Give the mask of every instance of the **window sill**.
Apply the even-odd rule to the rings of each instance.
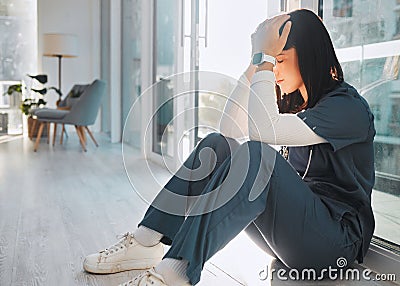
[[[396,281],[393,283],[400,285],[400,256],[392,252],[374,244],[371,244],[368,252],[364,260],[362,266],[380,274],[396,274]]]

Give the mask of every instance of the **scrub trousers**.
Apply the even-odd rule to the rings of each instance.
[[[140,224],[163,234],[162,242],[171,246],[164,258],[184,259],[189,261],[186,273],[192,285],[198,284],[205,262],[243,230],[247,232],[252,240],[264,251],[282,261],[287,267],[299,270],[311,268],[320,271],[329,267],[337,267],[337,259],[344,257],[349,265],[356,259],[361,243],[361,235],[342,220],[333,217],[326,206],[301,178],[291,165],[274,149],[267,144],[256,141],[249,141],[241,144],[218,133],[211,133],[200,142],[179,170],[168,182],[156,197]],[[241,259],[252,259],[240,252]]]

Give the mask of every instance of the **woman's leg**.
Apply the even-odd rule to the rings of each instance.
[[[253,221],[271,249],[286,266],[300,270],[307,268],[311,268],[317,271],[331,267],[339,269],[336,261],[340,258],[346,258],[348,266],[355,261],[361,244],[361,231],[347,223],[345,218],[334,217],[318,195],[312,191],[283,159],[278,159],[275,168],[275,175],[273,179],[276,187],[270,190],[267,200],[267,206],[264,212]]]
[[[144,226],[136,229],[134,233],[127,233],[115,244],[102,251],[89,255],[85,259],[83,265],[85,270],[92,273],[114,273],[127,270],[149,268],[157,264],[161,259],[164,253],[163,246],[158,242],[170,243],[184,220],[186,208],[190,207],[190,196],[200,194],[209,180],[226,158],[230,157],[232,150],[238,147],[239,143],[233,139],[226,138],[219,134],[215,133],[209,135],[201,141],[181,168],[159,194],[147,212],[142,222],[140,224]],[[177,199],[171,201],[171,194],[176,197]],[[171,206],[176,208],[171,210]]]
[[[165,257],[185,260],[189,262],[186,273],[192,284],[198,283],[205,262],[239,233],[254,221],[256,225],[261,225],[268,233],[264,234],[269,244],[276,255],[291,267],[312,267],[334,265],[338,255],[346,257],[349,262],[354,260],[357,246],[355,241],[351,239],[340,223],[332,219],[328,210],[320,200],[301,179],[290,165],[268,145],[263,143],[250,141],[242,145],[233,155],[231,160],[226,160],[216,172],[204,190],[205,194],[210,192],[217,194],[203,204],[199,203],[200,209],[206,207],[208,211],[211,204],[217,207],[213,211],[201,215],[189,216],[182,225],[175,237],[171,247]],[[221,200],[226,202],[219,207]]]
[[[269,255],[273,257],[276,257],[276,255],[269,245],[268,244],[266,239],[264,238],[263,233],[254,222],[252,222],[246,227],[245,231],[246,233],[253,242],[261,249]]]
[[[240,145],[235,139],[227,138],[218,133],[211,133],[201,140],[197,146],[192,152],[189,157],[178,171],[169,181],[160,192],[152,203],[145,214],[143,219],[139,224],[163,234],[164,236],[161,241],[166,244],[170,244],[183,222],[191,204],[191,200],[202,193],[205,187],[215,172],[221,165]]]

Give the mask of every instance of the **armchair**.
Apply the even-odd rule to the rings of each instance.
[[[106,88],[106,83],[101,80],[95,80],[92,84],[85,88],[79,99],[69,110],[55,109],[47,109],[37,110],[35,113],[38,123],[40,124],[34,148],[35,153],[37,151],[41,136],[44,126],[50,123],[61,124],[67,124],[74,125],[78,135],[82,148],[86,153],[85,129],[97,147],[98,145],[93,135],[87,126],[94,124],[100,107],[102,97],[104,96]]]
[[[80,96],[84,91],[90,84],[75,84],[64,99],[57,101],[57,109],[68,110],[78,101]],[[34,136],[36,136],[38,129],[38,124],[37,120],[34,120],[30,128],[29,134],[29,138],[32,140]],[[36,108],[29,111],[31,117],[36,117],[36,112],[44,109],[40,108]],[[57,125],[55,122],[54,126],[53,141],[53,147],[55,143]],[[63,141],[63,134],[66,133],[63,123],[62,127],[62,131],[60,139],[60,145]],[[48,139],[48,144],[49,142],[50,127],[48,123],[47,129]]]

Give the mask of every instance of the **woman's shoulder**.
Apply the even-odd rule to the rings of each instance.
[[[344,81],[339,83],[319,100],[315,106],[305,111],[308,114],[317,114],[321,119],[327,120],[331,118],[333,122],[343,122],[344,125],[348,125],[350,122],[360,126],[366,125],[370,127],[373,123],[374,117],[368,103],[353,86]]]
[[[355,87],[344,81],[336,84],[336,86],[325,94],[317,104],[325,105],[329,104],[330,105],[334,105],[342,108],[345,110],[356,108],[357,110],[357,106],[362,110],[370,112],[368,103],[364,97],[359,93]]]
[[[333,89],[317,102],[315,106],[297,115],[318,134],[332,144],[335,151],[353,143],[368,142],[372,141],[375,134],[374,123],[374,118],[366,100],[358,93],[356,89],[346,82],[341,82]]]

